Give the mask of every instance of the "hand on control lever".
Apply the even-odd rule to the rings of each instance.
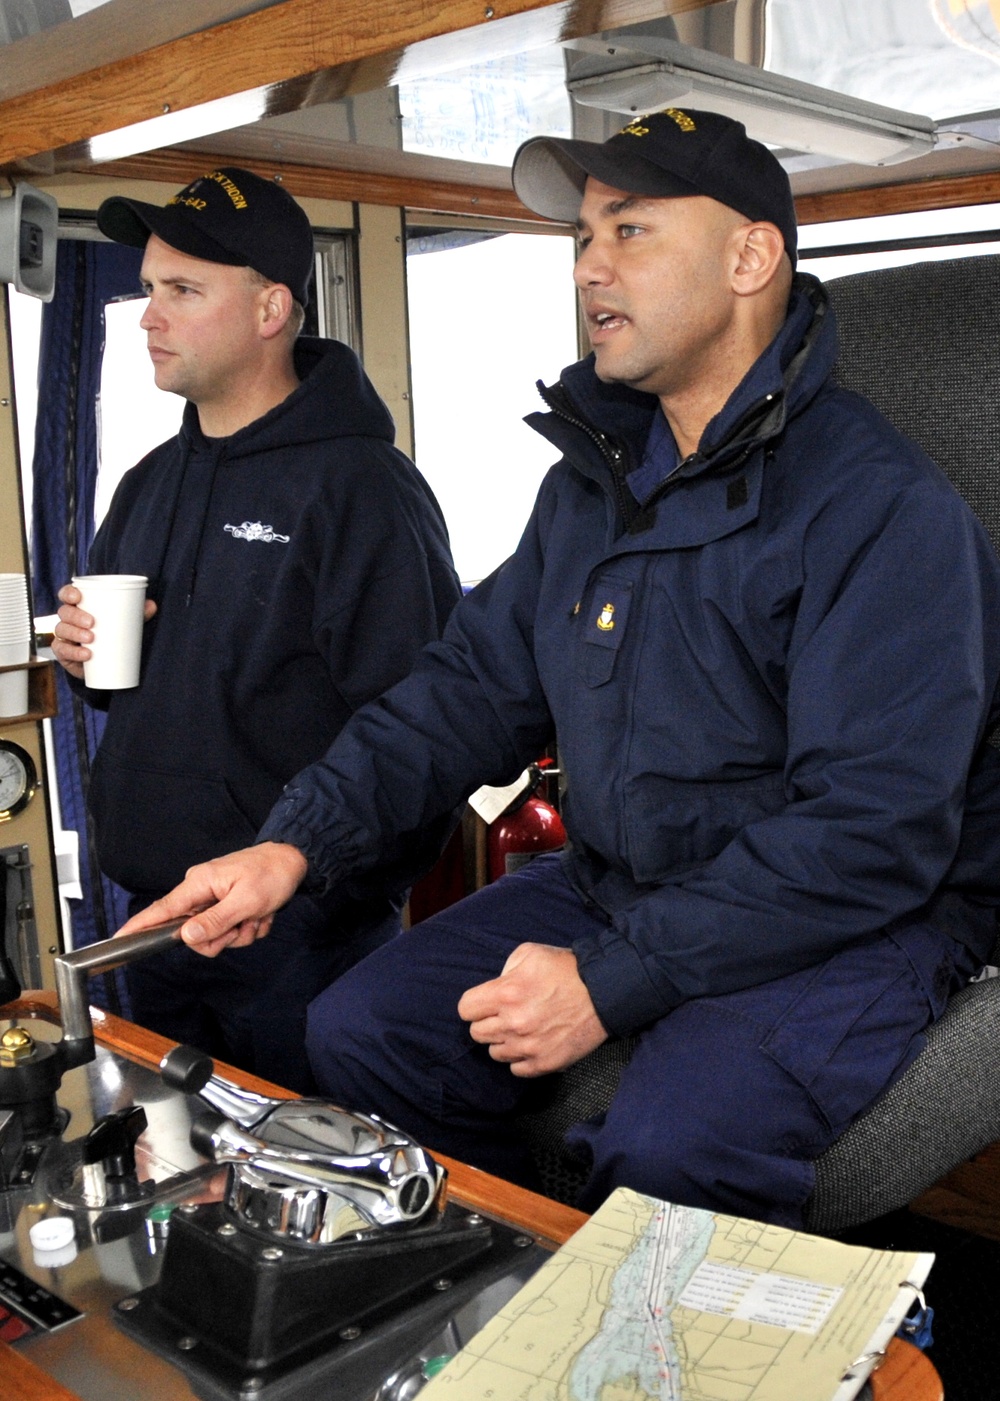
[[[128,921],[117,933],[125,934],[151,928],[175,918],[191,915],[180,929],[180,936],[193,950],[212,958],[228,947],[245,947],[268,934],[275,912],[289,901],[306,875],[308,867],[305,856],[290,844],[266,842],[190,868],[183,882]]]

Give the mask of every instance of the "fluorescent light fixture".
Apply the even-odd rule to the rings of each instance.
[[[187,108],[180,109],[92,137],[88,143],[90,156],[96,163],[124,158],[164,146],[177,144],[255,122],[266,115],[267,99],[264,89],[254,89],[245,93],[217,99]]]
[[[851,98],[654,36],[627,31],[620,36],[609,35],[600,40],[582,40],[571,45],[572,52],[567,87],[576,103],[628,115],[647,114],[674,106],[715,111],[742,121],[751,136],[769,145],[871,165],[888,165],[929,153],[936,145],[935,124],[931,119]]]

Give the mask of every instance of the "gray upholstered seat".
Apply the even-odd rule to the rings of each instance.
[[[990,255],[858,274],[828,283],[840,327],[839,381],[863,393],[934,458],[977,513],[1000,551],[1000,257]],[[808,1228],[823,1231],[842,1229],[904,1205],[943,1174],[1000,1137],[1000,977],[973,984],[956,995],[927,1038],[927,1045],[907,1072],[817,1161],[817,1185],[805,1211]],[[562,1148],[561,1135],[571,1123],[601,1112],[609,1103],[635,1041],[609,1042],[539,1090],[537,1103],[518,1123],[535,1152],[549,1194],[571,1202],[586,1173]]]

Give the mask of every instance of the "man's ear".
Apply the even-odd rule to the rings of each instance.
[[[775,225],[763,221],[743,225],[738,233],[737,260],[733,275],[733,287],[738,295],[751,295],[763,289],[773,281],[782,267],[785,254],[783,237]]]
[[[269,340],[281,333],[287,323],[293,307],[293,297],[288,287],[283,284],[275,283],[261,289],[259,326],[262,337]]]

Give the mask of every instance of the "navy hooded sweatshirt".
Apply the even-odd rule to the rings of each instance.
[[[606,915],[606,928],[573,947],[600,1020],[613,1035],[635,1031],[691,997],[728,992],[820,963],[846,947],[910,923],[930,921],[985,956],[993,943],[1000,886],[1000,755],[986,741],[1000,714],[1000,564],[981,525],[937,468],[866,401],[833,385],[834,319],[820,283],[800,274],[782,330],[705,429],[697,452],[652,482],[645,449],[660,410],[656,398],[596,379],[592,357],[571,367],[545,396],[552,411],[527,420],[561,450],[515,554],[456,608],[442,642],[428,647],[408,679],[354,717],[324,759],[290,783],[260,835],[299,846],[317,886],[335,887],[349,872],[392,859],[402,839],[482,783],[502,783],[556,735],[567,783],[568,875],[589,907]]]
[[[460,592],[441,511],[420,473],[393,445],[393,421],[352,351],[340,342],[302,338],[295,344],[300,386],[276,408],[226,439],[204,438],[193,404],[187,406],[179,437],[158,447],[124,477],[90,552],[89,571],[145,574],[159,611],[145,627],[140,686],[133,690],[83,693],[109,713],[88,794],[102,869],[131,892],[161,893],[180,881],[189,865],[250,844],[288,777],[323,753],[353,711],[404,677],[423,644],[438,636]]]

